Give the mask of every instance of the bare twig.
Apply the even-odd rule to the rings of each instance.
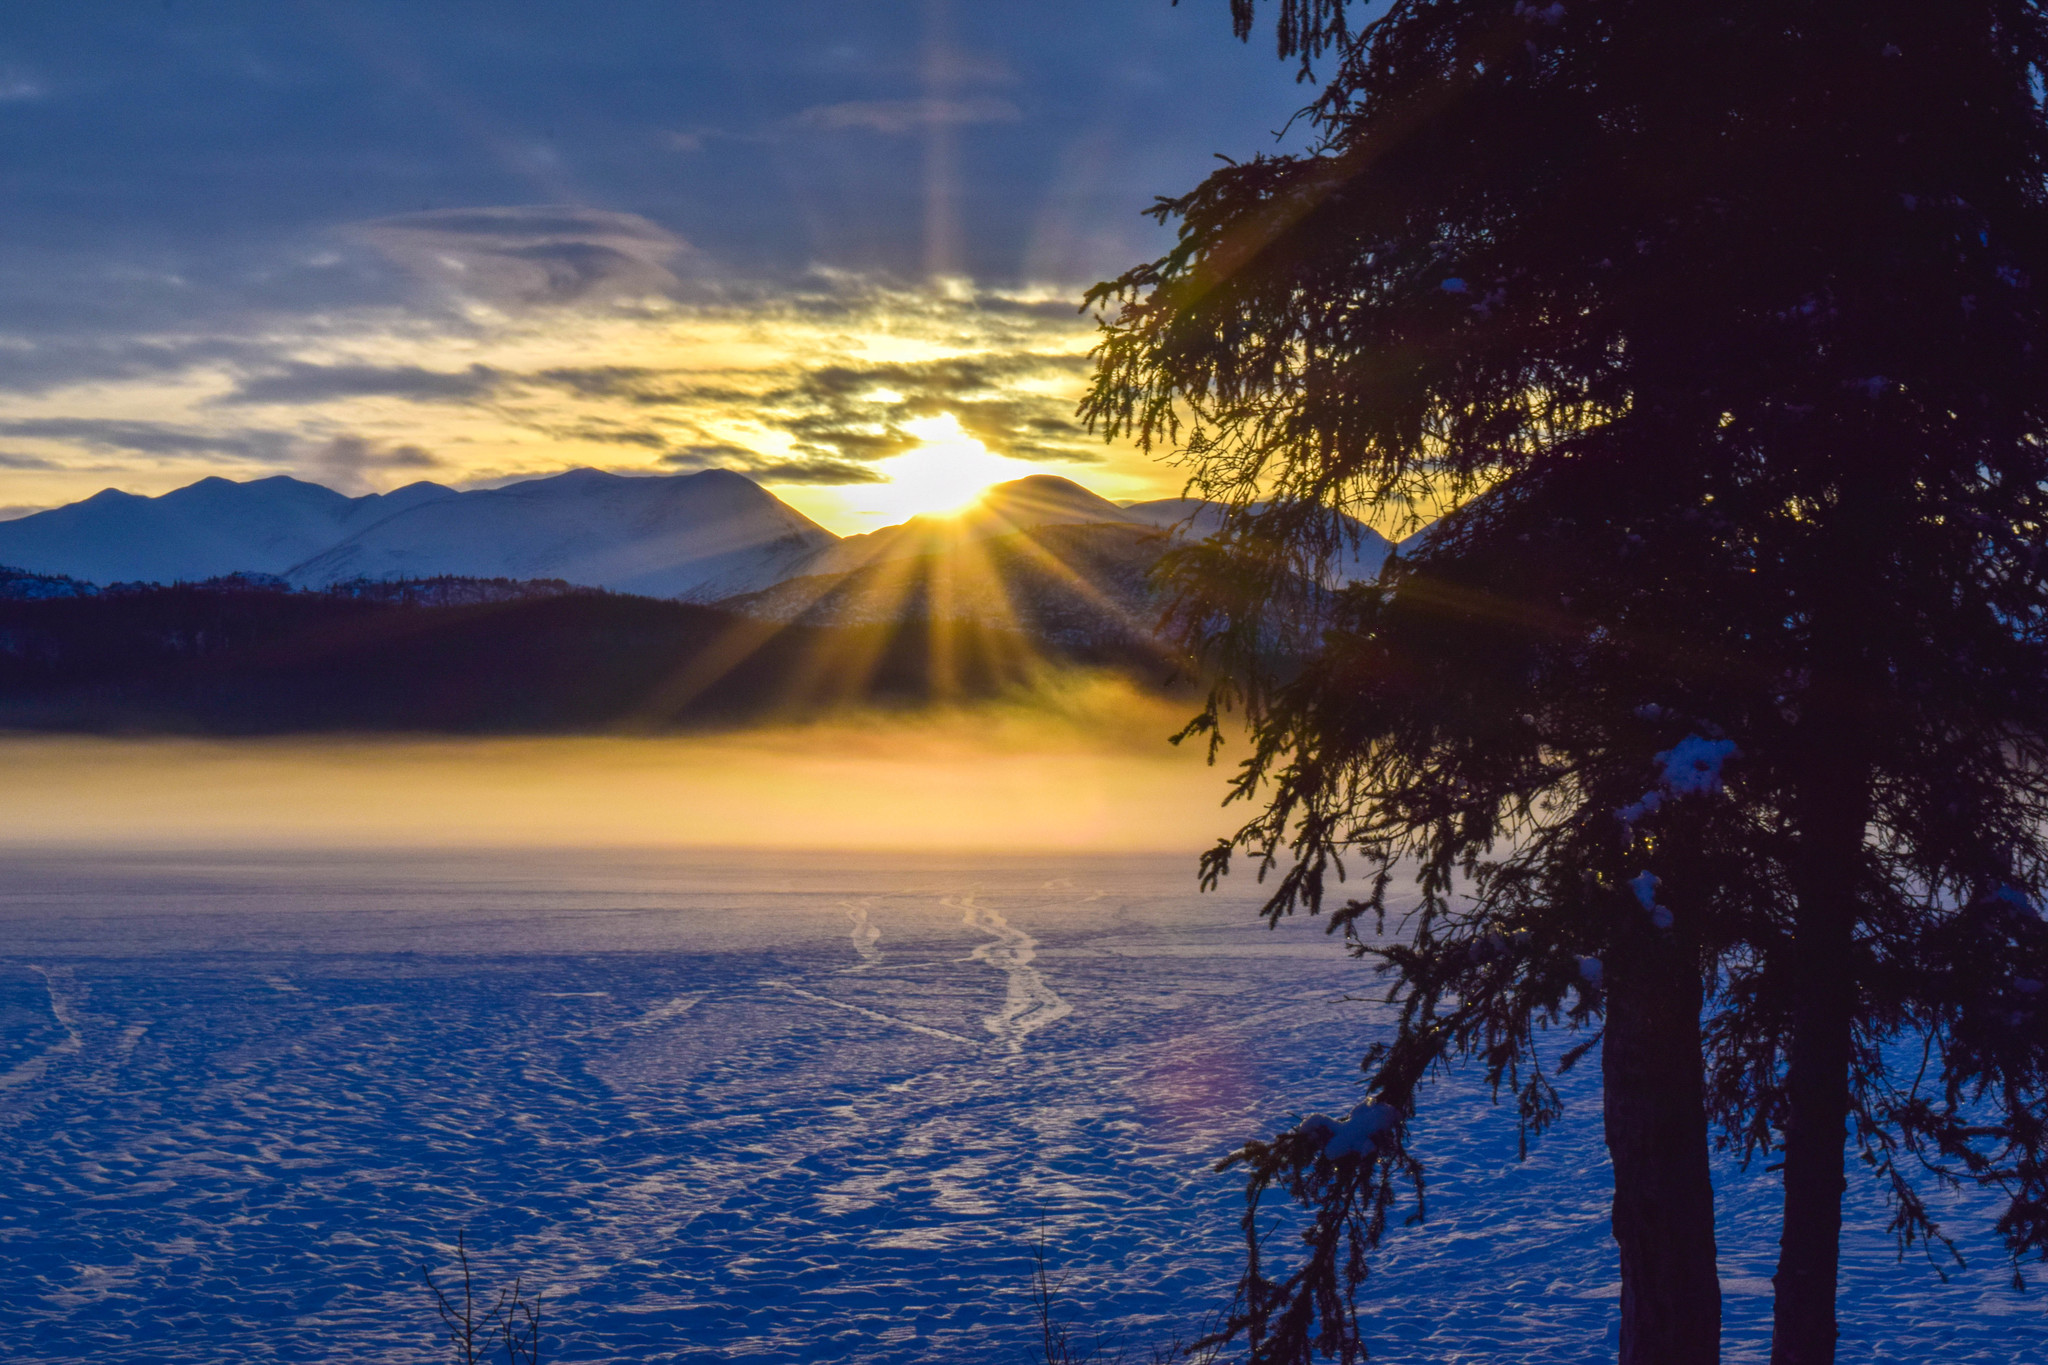
[[[436,1306],[459,1365],[483,1365],[491,1351],[494,1339],[502,1340],[508,1365],[540,1365],[539,1341],[540,1323],[538,1294],[529,1300],[523,1293],[523,1277],[515,1279],[511,1287],[500,1291],[488,1309],[479,1313],[472,1272],[466,1253],[466,1234],[458,1232],[457,1257],[461,1275],[460,1306],[432,1277],[431,1267],[422,1265],[422,1276],[435,1298]]]

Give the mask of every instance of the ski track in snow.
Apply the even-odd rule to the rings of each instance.
[[[794,865],[787,856],[623,860],[612,853],[565,865],[561,857],[149,863],[15,858],[0,887],[0,1359],[50,1365],[270,1365],[314,1359],[421,1365],[446,1359],[418,1266],[445,1265],[464,1230],[483,1284],[545,1285],[548,1358],[633,1365],[728,1359],[876,1364],[1027,1359],[1034,1337],[1030,1251],[1043,1225],[1071,1321],[1142,1358],[1225,1300],[1235,1262],[1242,1186],[1210,1163],[1245,1139],[1357,1100],[1357,1053],[1387,1025],[1386,1007],[1358,1001],[1372,980],[1311,922],[1268,931],[1252,916],[1255,886],[1200,898],[1184,862],[1131,859]],[[1616,1288],[1594,1058],[1563,1079],[1566,1119],[1516,1163],[1513,1119],[1468,1072],[1437,1084],[1413,1132],[1430,1165],[1430,1222],[1392,1233],[1361,1298],[1376,1365],[1612,1361]],[[1879,1191],[1852,1172],[1842,1298],[1844,1361],[1992,1365],[2048,1359],[2048,1302],[2012,1291],[1983,1198],[1928,1192],[1971,1262],[1945,1285],[1919,1260],[1896,1260]],[[1716,1164],[1729,1362],[1762,1364],[1768,1337],[1777,1178]]]
[[[797,987],[787,982],[771,980],[761,984],[819,1003],[852,1013],[877,1022],[909,1030],[923,1035],[974,1046],[974,1040],[952,1033],[922,1025],[874,1010],[842,1001]]]

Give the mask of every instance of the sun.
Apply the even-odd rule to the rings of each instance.
[[[904,422],[904,429],[921,441],[916,448],[878,462],[873,467],[888,481],[849,488],[845,499],[849,510],[865,516],[900,521],[916,515],[946,515],[971,505],[990,485],[1037,471],[1031,463],[995,454],[962,428],[952,413]]]

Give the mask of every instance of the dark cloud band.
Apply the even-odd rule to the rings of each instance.
[[[416,401],[460,401],[481,397],[496,388],[505,376],[490,367],[474,364],[465,371],[445,372],[414,366],[324,365],[292,362],[280,370],[243,380],[231,393],[218,401],[227,404],[311,404],[358,397],[394,397]]]

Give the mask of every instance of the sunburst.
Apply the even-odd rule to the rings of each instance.
[[[886,481],[849,487],[842,498],[849,512],[896,522],[915,516],[951,514],[972,505],[991,485],[1039,471],[1037,465],[992,452],[950,413],[909,420],[901,426],[920,443],[904,453],[876,462],[874,468]]]

